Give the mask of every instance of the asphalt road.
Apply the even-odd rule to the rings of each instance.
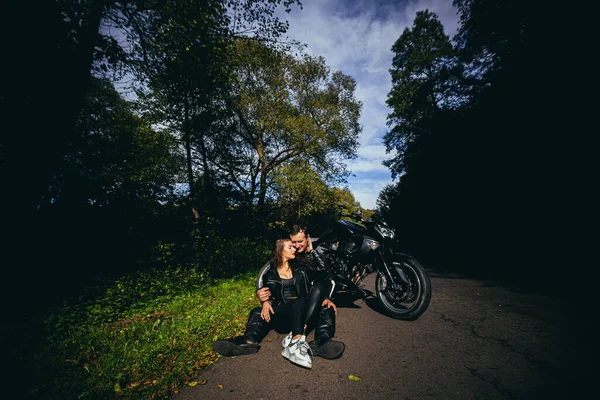
[[[302,369],[281,357],[281,335],[272,331],[263,342],[261,350],[256,354],[221,359],[200,373],[197,386],[184,388],[175,398],[179,400],[224,399],[339,399],[533,399],[578,398],[584,384],[577,372],[581,365],[576,358],[578,344],[567,306],[557,299],[546,296],[515,291],[487,282],[431,272],[433,294],[429,309],[416,321],[399,321],[380,314],[375,297],[338,304],[336,339],[346,343],[346,351],[338,360],[313,359],[313,370]],[[367,278],[365,289],[374,291],[374,273]],[[359,381],[349,380],[348,375],[359,377]]]

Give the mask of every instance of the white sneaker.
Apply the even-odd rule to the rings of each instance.
[[[287,347],[282,350],[282,355],[293,363],[304,367],[310,369],[312,368],[312,359],[310,346],[308,344],[304,335],[301,338],[294,342],[290,343]]]
[[[288,347],[292,340],[292,332],[290,332],[287,336],[286,335],[282,341],[282,347],[284,348]]]

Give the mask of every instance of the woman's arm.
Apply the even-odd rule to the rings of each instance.
[[[262,306],[261,317],[268,322],[270,322],[270,318],[271,314],[274,314],[274,312],[270,301],[266,301],[262,303]]]

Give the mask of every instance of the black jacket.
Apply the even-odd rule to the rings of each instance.
[[[306,296],[315,281],[324,281],[327,285],[328,299],[333,292],[334,282],[326,268],[322,258],[314,249],[310,254],[303,253],[297,255],[295,259],[290,261],[293,276],[296,277],[296,290],[299,296]],[[275,267],[272,263],[270,267],[263,276],[263,285],[269,288],[271,295],[269,299],[273,307],[277,306],[285,302],[283,295],[283,285]]]
[[[271,294],[269,300],[274,308],[275,307],[286,302],[283,292],[283,285],[276,268],[272,263],[270,269],[264,274],[263,279],[265,286],[269,288]],[[311,286],[305,271],[299,268],[292,267],[292,275],[296,278],[295,282],[296,290],[298,296],[307,296]]]

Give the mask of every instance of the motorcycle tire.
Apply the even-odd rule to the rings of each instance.
[[[405,320],[415,320],[423,314],[428,307],[432,294],[431,281],[424,267],[415,258],[410,258],[393,262],[393,268],[398,268],[402,270],[409,283],[389,283],[387,278],[383,274],[378,273],[376,279],[376,295],[386,314],[396,319]]]

